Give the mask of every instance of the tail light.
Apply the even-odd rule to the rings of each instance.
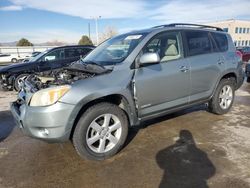
[[[240,58],[241,61],[243,56],[241,52],[237,50],[236,52],[236,56]]]

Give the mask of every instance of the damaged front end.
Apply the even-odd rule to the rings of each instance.
[[[94,63],[86,63],[81,61],[83,60],[79,60],[79,61],[72,63],[70,66],[62,68],[44,72],[39,73],[30,75],[28,76],[22,85],[23,90],[28,90],[33,93],[39,90],[44,89],[55,86],[67,85],[71,85],[72,84],[76,81],[93,77],[98,75],[107,73],[111,71],[110,69],[106,69],[105,67],[98,65]]]

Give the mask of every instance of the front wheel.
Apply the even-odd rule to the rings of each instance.
[[[235,79],[231,79],[233,78],[229,79],[222,79],[219,84],[212,98],[209,102],[209,111],[216,114],[220,115],[224,114],[228,112],[232,106],[234,100],[235,94]]]
[[[103,160],[110,157],[114,155],[121,149],[125,142],[127,137],[128,131],[128,121],[127,117],[125,113],[122,109],[115,105],[110,103],[99,103],[89,108],[82,116],[78,122],[75,129],[73,136],[73,143],[76,150],[79,155],[83,158],[91,159],[96,160]]]
[[[25,79],[26,77],[27,79],[28,74],[23,74],[19,75],[15,78],[14,83],[14,88],[16,91],[20,91],[22,85]]]

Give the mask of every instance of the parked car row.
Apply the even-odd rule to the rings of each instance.
[[[96,48],[83,46],[59,47],[40,54],[30,62],[19,66],[11,66],[1,70],[3,83],[9,86],[14,86],[19,92],[17,101],[12,103],[11,110],[17,124],[26,135],[49,142],[63,142],[71,139],[77,152],[81,157],[96,160],[103,160],[116,154],[123,146],[126,140],[129,128],[140,124],[141,122],[199,104],[207,103],[209,111],[218,115],[227,113],[233,105],[236,90],[243,84],[244,74],[242,67],[242,61],[238,55],[230,35],[219,28],[210,26],[191,24],[170,24],[119,35],[104,42]],[[80,56],[89,53],[86,57],[76,61]],[[13,84],[13,80],[21,80],[19,84]]]
[[[30,74],[37,72],[41,72],[56,69],[67,66],[72,62],[80,59],[81,56],[84,56],[94,49],[94,46],[83,46],[78,45],[74,46],[66,46],[53,48],[38,54],[38,53],[26,63],[15,64],[13,65],[7,66],[0,69],[0,82],[4,90],[5,89],[10,90],[14,89],[17,91],[21,90],[20,89],[20,83]]]
[[[236,49],[239,51],[243,62],[249,62],[250,64],[250,47],[240,47]]]
[[[41,53],[42,52],[35,51],[31,53],[30,56],[26,56],[22,61],[24,63],[29,62],[29,60],[33,59],[35,57]]]
[[[250,83],[250,47],[240,47],[236,49],[238,50],[237,51],[241,57],[242,61],[247,64],[245,66],[245,71],[247,79],[247,82]]]
[[[6,62],[17,63],[20,59],[21,61],[21,57],[16,54],[0,54],[0,63],[8,63]]]

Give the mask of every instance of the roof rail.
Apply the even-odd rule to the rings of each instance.
[[[206,28],[215,29],[217,31],[222,31],[224,30],[218,27],[211,26],[199,24],[182,23],[173,23],[171,24],[161,25],[153,27],[153,28],[166,27],[170,27],[185,26],[191,26],[201,28]]]

